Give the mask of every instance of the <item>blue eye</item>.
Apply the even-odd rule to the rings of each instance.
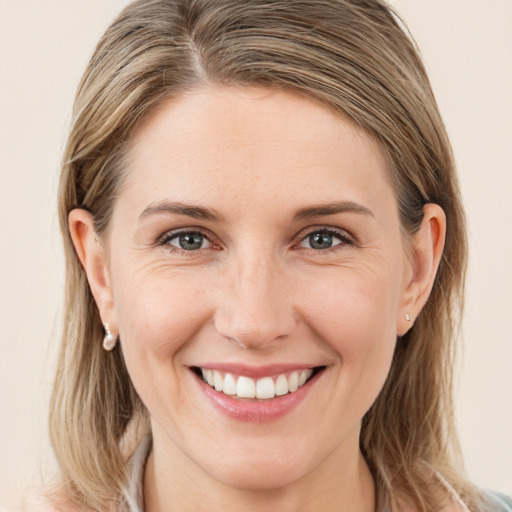
[[[167,239],[166,243],[182,250],[189,251],[194,251],[211,247],[211,244],[206,237],[206,236],[199,232],[192,231],[188,232],[183,232],[177,233],[171,236]]]
[[[321,229],[312,232],[303,239],[300,244],[301,247],[305,247],[316,250],[325,250],[344,243],[350,243],[349,239],[338,232],[326,229]]]

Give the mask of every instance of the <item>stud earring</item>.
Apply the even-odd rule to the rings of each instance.
[[[406,321],[410,321],[411,319],[410,315],[409,313],[405,313],[405,317]]]
[[[113,336],[110,330],[109,322],[105,322],[104,324],[105,334],[103,342],[103,348],[107,351],[111,351],[115,346],[117,342],[117,338]]]

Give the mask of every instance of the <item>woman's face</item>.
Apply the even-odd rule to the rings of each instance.
[[[322,468],[359,457],[358,441],[361,419],[376,398],[388,373],[397,336],[406,330],[404,317],[413,268],[403,247],[396,200],[388,179],[387,162],[380,148],[352,125],[329,113],[319,105],[296,95],[259,89],[219,88],[190,93],[163,105],[136,131],[129,157],[126,182],[115,205],[109,237],[107,289],[111,287],[113,301],[103,308],[103,317],[118,331],[130,376],[151,417],[155,448],[169,464],[179,464],[183,471],[199,468],[215,480],[241,488],[260,489],[285,485]]]

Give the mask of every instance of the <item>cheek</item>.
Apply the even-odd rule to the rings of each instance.
[[[190,276],[169,275],[169,272],[132,272],[118,273],[114,288],[114,296],[115,308],[123,351],[130,375],[139,392],[143,393],[141,387],[151,388],[161,374],[176,375],[171,369],[179,365],[181,352],[196,336],[208,315],[204,302],[205,298],[201,291],[201,284],[198,279]]]
[[[396,319],[400,297],[400,279],[396,278],[395,272],[359,272],[352,269],[343,269],[335,272],[326,279],[308,279],[299,285],[309,293],[302,294],[308,302],[303,304],[302,310],[308,312],[307,323],[314,329],[316,338],[326,345],[340,363],[339,387],[362,415],[369,408],[379,392],[387,376],[391,364],[397,337]]]
[[[397,272],[373,272],[369,269],[344,268],[336,269],[323,275],[307,276],[297,284],[298,291],[296,296],[301,297],[300,309],[308,314],[308,323],[336,348],[338,340],[348,352],[364,350],[379,344],[379,340],[385,341],[396,337],[396,321],[400,295],[400,280],[396,276]]]

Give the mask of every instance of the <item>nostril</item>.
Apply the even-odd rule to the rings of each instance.
[[[243,348],[252,349],[260,349],[286,340],[297,328],[297,319],[294,309],[286,298],[279,296],[284,292],[264,289],[263,291],[256,289],[261,287],[256,286],[251,292],[244,290],[234,295],[216,309],[214,317],[214,324],[217,331],[224,339]]]

